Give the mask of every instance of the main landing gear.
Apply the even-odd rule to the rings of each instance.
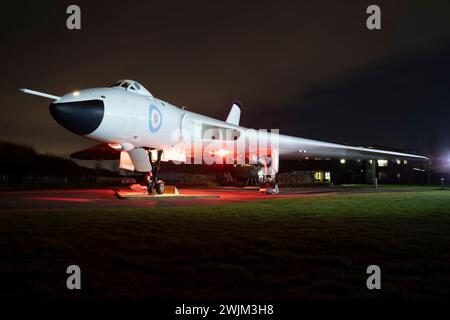
[[[160,167],[162,153],[163,151],[162,150],[158,150],[157,154],[157,158],[154,164],[152,164],[152,169],[150,179],[148,183],[147,189],[149,194],[163,194],[165,189],[165,185],[163,180],[158,180],[158,175]],[[152,163],[152,154],[153,153],[149,152],[150,163]]]
[[[261,171],[260,182],[260,192],[265,193],[270,195],[277,194],[280,192],[277,179],[276,178],[276,174],[278,171],[278,158],[277,153],[273,152],[274,154],[270,157],[264,158],[266,157],[258,157],[257,161]]]

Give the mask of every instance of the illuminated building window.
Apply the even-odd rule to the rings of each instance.
[[[409,163],[407,162],[409,161],[405,160],[403,162],[405,165]]]
[[[314,173],[314,177],[316,182],[321,182],[323,178],[323,172],[319,171],[318,171]]]
[[[388,161],[386,160],[378,160],[377,162],[379,167],[386,167],[388,165]]]
[[[401,160],[397,159],[396,162],[399,166],[401,164]]]
[[[345,159],[341,159],[340,162],[341,164],[345,164],[346,162],[346,160]]]
[[[315,171],[314,173],[313,171],[314,181],[317,182],[330,182],[331,180],[331,174],[329,171],[323,172],[325,171]]]
[[[373,160],[369,160],[369,164],[373,164]]]

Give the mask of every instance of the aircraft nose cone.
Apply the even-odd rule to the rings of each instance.
[[[85,100],[87,101],[64,102],[50,104],[50,112],[53,118],[62,126],[73,133],[81,135],[86,135],[95,131],[100,125],[104,116],[104,104],[102,100]]]

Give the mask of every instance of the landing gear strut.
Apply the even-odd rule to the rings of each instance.
[[[164,181],[160,180],[158,180],[158,175],[160,167],[162,153],[163,151],[162,150],[158,150],[157,154],[157,158],[155,163],[152,167],[152,170],[150,180],[148,184],[147,189],[149,194],[163,194],[165,189]],[[149,155],[150,161],[152,164],[152,153],[150,151]]]
[[[258,163],[261,167],[262,171],[262,177],[260,181],[261,182],[260,189],[260,193],[273,194],[278,194],[279,192],[278,182],[276,178],[276,174],[278,171],[278,153],[274,150],[272,150],[272,156],[267,158],[261,157],[258,158]]]

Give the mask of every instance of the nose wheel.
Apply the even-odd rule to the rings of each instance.
[[[164,181],[160,180],[155,183],[152,181],[148,184],[147,189],[149,194],[163,194],[165,190],[165,185]]]
[[[164,181],[160,180],[158,180],[158,175],[161,161],[162,151],[163,150],[159,150],[157,154],[157,158],[155,163],[152,168],[151,177],[149,182],[147,188],[149,194],[163,194],[165,190],[165,186]],[[152,161],[151,151],[149,154],[150,162],[152,162]]]
[[[157,194],[163,194],[165,190],[165,185],[163,181],[158,181],[156,185],[155,191],[156,189]]]

